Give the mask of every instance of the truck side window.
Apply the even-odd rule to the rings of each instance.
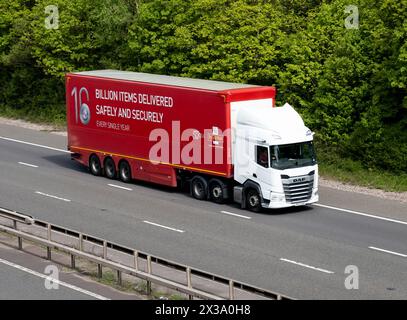
[[[269,162],[268,149],[267,147],[260,146],[256,146],[256,158],[257,164],[258,164],[266,168],[270,167],[269,166]]]

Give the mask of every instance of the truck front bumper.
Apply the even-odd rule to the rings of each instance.
[[[284,195],[285,194],[280,194],[283,196],[279,197],[271,197],[269,202],[263,202],[262,205],[263,208],[274,209],[291,207],[296,206],[302,206],[311,204],[315,203],[319,201],[319,196],[317,192],[318,191],[314,192],[311,198],[305,202],[295,202],[297,203],[286,202]]]

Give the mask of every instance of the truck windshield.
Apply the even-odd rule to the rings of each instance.
[[[316,157],[313,144],[310,140],[309,142],[305,142],[299,143],[282,145],[270,146],[271,166],[273,168],[282,170],[284,169],[301,167],[315,165],[316,163]]]

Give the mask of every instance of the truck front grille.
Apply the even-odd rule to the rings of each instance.
[[[314,175],[312,171],[309,175],[303,176],[293,177],[289,177],[285,175],[282,175],[282,179],[286,202],[291,203],[301,203],[306,202],[311,199],[314,182]]]

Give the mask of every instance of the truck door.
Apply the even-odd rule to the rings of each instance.
[[[270,168],[269,160],[270,158],[269,153],[269,149],[267,146],[255,145],[255,153],[254,151],[256,165],[254,166],[253,180],[257,181],[260,185],[265,184],[270,184],[270,171],[269,166]]]

